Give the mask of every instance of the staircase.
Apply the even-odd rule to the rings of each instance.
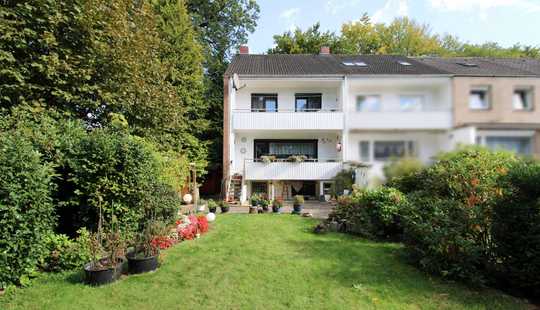
[[[238,203],[240,202],[242,187],[242,175],[238,174],[234,174],[230,179],[228,189],[227,195],[227,199],[229,203]]]

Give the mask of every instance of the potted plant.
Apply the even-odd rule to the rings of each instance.
[[[304,162],[306,159],[307,161],[307,156],[303,155],[292,155],[288,157],[288,161],[297,163]]]
[[[214,200],[211,199],[207,201],[207,205],[210,213],[216,213],[218,205]]]
[[[220,201],[220,203],[221,213],[225,213],[229,212],[230,207],[228,203],[224,201]]]
[[[91,235],[89,239],[89,246],[92,258],[90,262],[84,265],[84,269],[85,275],[84,279],[86,283],[93,286],[97,286],[113,282],[119,279],[122,273],[125,259],[120,256],[124,253],[125,244],[124,239],[120,233],[119,229],[113,230],[103,234],[98,224],[98,232]]]
[[[127,254],[128,268],[130,274],[136,274],[143,273],[155,270],[158,268],[158,262],[159,248],[155,241],[158,237],[166,235],[166,227],[163,223],[155,221],[151,221],[146,224],[142,232],[139,233],[136,238],[133,250]]]
[[[262,198],[259,203],[262,208],[263,212],[267,213],[269,210],[269,206],[271,202],[272,201],[270,201],[266,199]]]
[[[296,195],[295,197],[294,195],[293,210],[294,208],[293,213],[295,214],[299,214],[302,212],[304,201],[304,197],[301,195]]]
[[[250,198],[250,203],[249,212],[250,214],[254,214],[258,212],[257,210],[260,202],[261,198],[258,194],[253,194]]]
[[[281,212],[283,205],[283,201],[280,199],[274,199],[272,203],[272,209],[274,213],[281,213]]]
[[[276,157],[271,155],[264,155],[260,157],[263,163],[270,163],[276,160]]]

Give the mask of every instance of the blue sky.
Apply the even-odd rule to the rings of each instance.
[[[297,27],[304,29],[320,20],[322,30],[330,30],[338,32],[342,23],[359,19],[363,12],[367,12],[375,22],[388,22],[397,16],[407,16],[420,22],[430,24],[434,33],[453,33],[463,40],[475,43],[479,43],[487,41],[495,41],[504,46],[510,46],[517,42],[528,45],[540,46],[540,0],[258,0],[261,12],[256,31],[250,35],[248,44],[252,53],[262,53],[272,46],[273,42],[272,36]]]

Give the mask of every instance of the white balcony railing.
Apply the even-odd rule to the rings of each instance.
[[[232,117],[233,129],[236,130],[343,130],[343,113],[339,111],[324,110],[309,112],[281,111],[275,112],[251,112],[251,110],[234,110]]]
[[[244,167],[245,171],[244,174],[246,180],[328,180],[332,178],[343,169],[343,162],[335,160],[309,160],[302,162],[291,162],[284,160],[280,160],[266,163],[259,160],[245,160]]]
[[[374,129],[378,130],[399,129],[419,130],[428,129],[448,129],[452,128],[452,113],[450,109],[445,110],[419,111],[393,111],[371,112],[356,112],[348,114],[348,125],[349,129]]]

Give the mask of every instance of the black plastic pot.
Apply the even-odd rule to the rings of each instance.
[[[269,207],[267,206],[262,206],[262,210],[266,213],[269,211]]]
[[[274,213],[281,213],[281,208],[275,207],[273,205],[272,209]]]
[[[221,207],[221,213],[225,213],[229,212],[229,207],[228,206],[226,207]]]
[[[216,213],[217,209],[217,207],[210,207],[209,210],[210,213]]]
[[[296,214],[300,214],[302,212],[303,206],[301,205],[294,204],[293,207],[293,213]]]
[[[86,284],[94,286],[98,286],[113,282],[119,279],[123,271],[123,265],[126,261],[122,258],[118,258],[119,261],[116,266],[117,267],[97,270],[92,270],[92,262],[88,263],[84,265],[85,276],[84,280]]]
[[[142,258],[135,258],[135,254],[131,253],[127,255],[128,263],[128,269],[130,274],[138,274],[153,271],[157,269],[159,264],[158,263],[158,255],[154,256]]]

